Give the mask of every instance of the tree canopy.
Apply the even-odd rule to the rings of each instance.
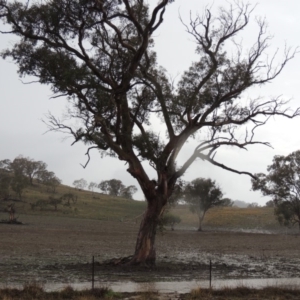
[[[105,180],[100,182],[98,186],[99,189],[108,194],[112,196],[118,196],[129,199],[132,199],[133,194],[137,192],[137,188],[135,186],[131,185],[126,187],[122,182],[123,181],[115,179],[111,179],[109,180]]]
[[[72,181],[74,182],[72,183],[75,188],[81,190],[81,189],[85,189],[86,188],[88,184],[86,180],[82,178],[80,179]]]
[[[148,208],[141,225],[132,263],[155,263],[155,235],[159,217],[171,196],[177,181],[198,158],[219,167],[240,174],[254,175],[246,171],[234,169],[215,159],[216,150],[225,147],[246,149],[251,145],[257,144],[268,145],[267,141],[255,140],[255,131],[267,122],[270,116],[277,115],[292,118],[299,115],[299,110],[288,112],[286,101],[280,97],[269,99],[248,99],[244,92],[250,88],[268,83],[278,76],[288,61],[294,57],[296,50],[286,48],[282,59],[279,63],[275,54],[264,60],[270,39],[266,34],[265,22],[258,19],[257,40],[247,52],[235,41],[249,23],[253,7],[237,1],[227,9],[220,9],[219,15],[215,19],[207,8],[202,15],[192,15],[188,23],[184,25],[188,34],[195,42],[195,50],[198,57],[182,75],[176,84],[167,76],[167,72],[157,64],[154,42],[157,29],[162,26],[165,12],[172,1],[162,0],[151,10],[144,0],[73,1],[67,0],[54,0],[35,2],[27,2],[0,0],[0,18],[10,28],[7,32],[18,36],[19,40],[1,54],[3,58],[11,58],[17,65],[20,76],[34,76],[41,84],[50,85],[55,97],[66,97],[69,102],[68,118],[64,120],[49,114],[48,129],[71,134],[75,143],[80,141],[86,144],[88,158],[90,150],[97,149],[104,155],[112,155],[127,163],[127,170],[138,182],[148,203]],[[177,162],[179,154],[186,142],[195,137],[200,143],[192,150],[180,166]],[[145,170],[144,163],[148,163],[156,172],[155,180],[151,179]],[[153,120],[162,122],[159,127],[150,126]],[[226,51],[233,47],[233,52]]]
[[[281,225],[291,226],[298,224],[300,230],[300,151],[296,151],[286,156],[275,156],[273,159],[273,163],[267,167],[268,174],[260,173],[256,175],[258,179],[256,180],[252,180],[252,186],[253,190],[260,190],[264,196],[271,197],[271,200],[266,203],[272,203],[275,208],[275,214]]]

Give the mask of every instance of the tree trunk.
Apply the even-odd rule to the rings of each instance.
[[[171,230],[174,231],[174,229],[175,223],[171,223]]]
[[[203,231],[202,228],[202,223],[204,219],[205,213],[207,212],[203,212],[201,216],[199,216],[199,224],[198,231]]]
[[[141,223],[137,238],[135,252],[131,261],[130,260],[130,264],[143,264],[149,266],[155,265],[156,257],[155,243],[156,233],[158,223],[160,215],[163,209],[162,201],[159,199],[155,199],[154,201],[148,202],[148,206]]]

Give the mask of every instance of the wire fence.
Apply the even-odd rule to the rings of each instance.
[[[241,278],[296,277],[300,277],[300,257],[290,257],[286,256],[286,250],[283,243],[283,249],[274,251],[270,248],[261,249],[260,251],[253,251],[253,255],[236,254],[231,251],[227,251],[208,253],[199,252],[198,255],[186,258],[191,262],[180,263],[181,258],[177,256],[177,261],[172,261],[172,257],[169,259],[158,259],[158,267],[153,269],[128,267],[117,267],[104,263],[105,259],[102,257],[94,255],[88,256],[81,255],[77,256],[68,254],[62,255],[37,255],[18,257],[9,256],[1,257],[0,264],[0,282],[2,286],[8,286],[12,283],[17,283],[21,285],[30,282],[38,282],[45,285],[62,284],[67,285],[82,284],[81,287],[90,288],[94,288],[100,285],[104,285],[108,282],[120,282],[137,281],[141,282],[154,281],[206,280],[209,284],[209,288],[213,286],[215,280],[220,279]]]

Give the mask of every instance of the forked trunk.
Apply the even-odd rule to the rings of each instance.
[[[149,266],[155,265],[156,257],[155,243],[156,233],[158,223],[161,212],[162,212],[163,206],[160,201],[153,201],[148,203],[148,206],[141,223],[137,238],[136,246],[134,255],[130,263],[131,264],[143,264]]]

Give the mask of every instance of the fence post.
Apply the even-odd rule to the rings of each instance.
[[[94,270],[95,272],[94,267],[94,255],[92,258],[92,290],[94,290]]]
[[[212,282],[212,262],[210,259],[209,272],[209,287],[211,290]]]

